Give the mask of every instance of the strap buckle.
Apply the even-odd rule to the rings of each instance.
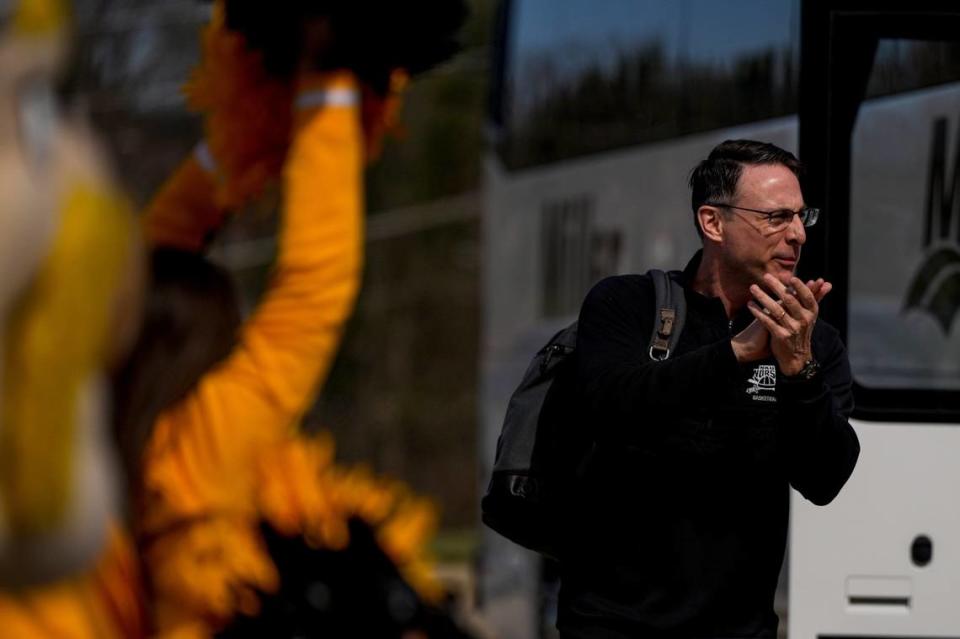
[[[657,331],[657,334],[652,343],[649,350],[649,355],[652,360],[657,361],[663,361],[669,358],[670,353],[669,340],[673,330],[676,317],[676,313],[674,309],[668,308],[661,308],[659,312],[660,325]]]
[[[669,358],[670,353],[670,349],[665,347],[659,347],[656,345],[652,345],[649,350],[649,356],[652,360],[657,361],[663,361]]]

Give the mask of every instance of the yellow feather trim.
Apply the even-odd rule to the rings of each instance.
[[[348,522],[352,517],[360,517],[374,529],[379,543],[407,581],[424,600],[438,605],[445,594],[425,549],[436,525],[436,509],[430,501],[416,496],[401,483],[376,477],[365,467],[346,468],[334,464],[334,441],[328,433],[314,438],[294,437],[262,453],[258,461],[256,505],[260,513],[219,513],[192,521],[165,533],[146,544],[145,558],[159,603],[156,616],[161,630],[207,627],[207,632],[228,622],[237,613],[255,615],[260,605],[256,592],[276,592],[281,580],[259,533],[258,517],[267,521],[284,536],[302,536],[312,547],[339,550],[350,544]]]
[[[409,82],[409,76],[405,71],[398,69],[391,72],[389,93],[385,96],[378,96],[366,86],[363,93],[362,120],[365,136],[365,144],[366,156],[368,162],[375,160],[380,157],[384,138],[398,129],[403,94]]]
[[[204,620],[215,626],[222,625],[239,612],[253,615],[258,612],[259,600],[255,592],[274,592],[279,586],[279,577],[258,530],[256,519],[242,516],[221,515],[198,520],[160,536],[146,548],[144,558],[150,569],[151,585],[154,591],[161,594],[156,616],[163,631]]]
[[[263,66],[260,54],[247,48],[244,37],[227,29],[224,23],[222,3],[217,2],[213,18],[202,34],[202,62],[194,71],[185,89],[189,107],[204,114],[205,139],[217,164],[218,174],[216,201],[221,208],[235,209],[260,196],[268,183],[279,175],[286,155],[291,133],[293,86],[270,77]]]
[[[350,543],[347,524],[352,517],[360,517],[375,530],[381,546],[418,594],[429,602],[437,603],[442,599],[444,591],[433,570],[433,563],[425,549],[437,526],[437,509],[430,500],[415,495],[401,482],[377,477],[365,467],[342,467],[333,463],[334,443],[329,433],[313,438],[294,438],[261,459],[259,504],[262,516],[281,533],[289,536],[302,535],[315,547],[339,549]]]

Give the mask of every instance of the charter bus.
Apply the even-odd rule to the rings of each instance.
[[[682,267],[699,245],[689,210],[688,172],[716,144],[728,138],[764,139],[796,152],[809,168],[803,183],[806,202],[823,210],[820,222],[809,230],[800,275],[828,278],[836,287],[824,303],[821,316],[839,329],[848,348],[855,385],[856,409],[851,420],[863,447],[856,471],[838,498],[826,508],[815,507],[793,493],[788,555],[776,601],[782,631],[792,639],[839,637],[960,637],[960,124],[960,3],[951,1],[801,0],[506,0],[499,5],[492,70],[488,154],[485,164],[480,459],[481,491],[486,485],[507,401],[534,352],[557,330],[573,320],[589,287],[605,275]],[[497,636],[512,639],[554,636],[555,586],[551,565],[484,528],[479,559],[479,602]]]

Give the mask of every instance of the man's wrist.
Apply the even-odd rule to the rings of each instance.
[[[734,355],[738,363],[742,363],[746,361],[746,349],[735,339],[730,339],[730,345]]]
[[[820,373],[820,365],[813,356],[804,359],[803,364],[794,370],[784,370],[784,375],[791,379],[801,381],[808,381],[813,379]]]

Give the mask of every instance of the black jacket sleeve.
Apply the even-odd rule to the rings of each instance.
[[[853,409],[852,379],[846,350],[834,329],[820,325],[814,335],[814,354],[821,366],[821,371],[814,379],[807,381],[784,378],[778,386],[778,401],[781,449],[785,457],[789,483],[808,500],[818,505],[826,505],[835,498],[852,473],[860,452],[859,439],[847,420]]]
[[[652,361],[647,354],[654,317],[655,296],[650,278],[638,276],[618,276],[603,280],[592,289],[584,302],[579,319],[577,349],[577,380],[583,406],[600,435],[606,434],[628,439],[640,437],[643,424],[655,422],[658,414],[668,412],[674,414],[690,407],[692,397],[696,397],[697,409],[708,409],[719,405],[728,397],[741,374],[728,337],[659,362]]]

